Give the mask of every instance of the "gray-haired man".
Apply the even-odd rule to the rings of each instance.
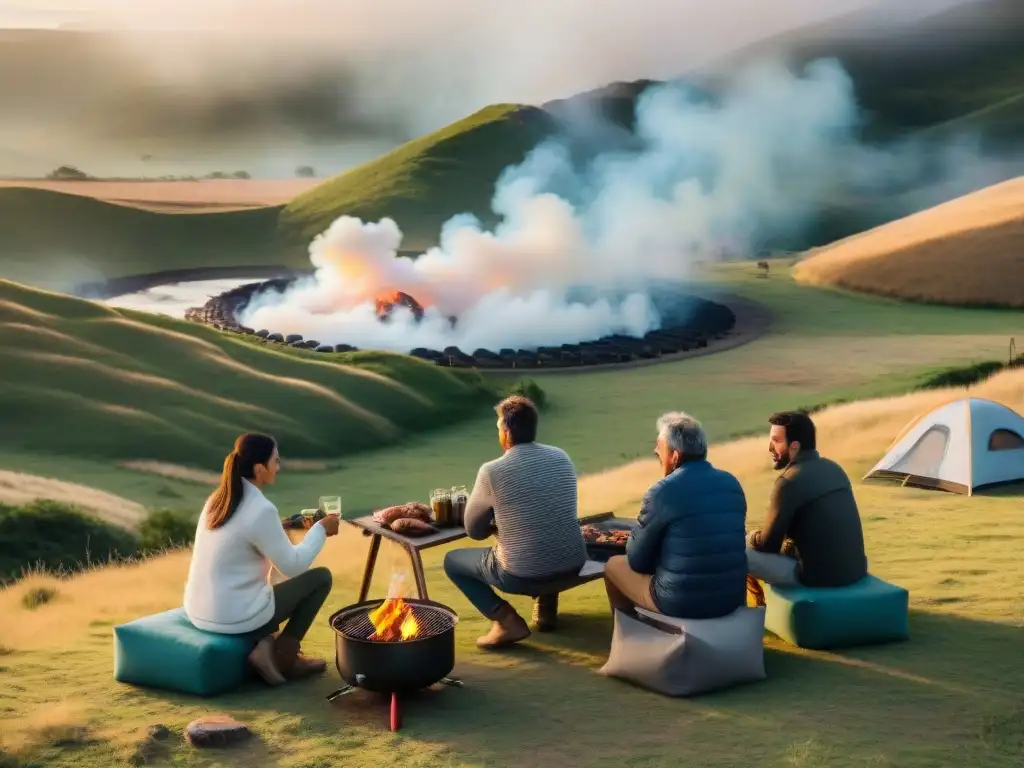
[[[637,526],[628,539],[626,555],[610,558],[606,565],[605,583],[611,607],[629,613],[637,605],[671,617],[699,619],[726,616],[745,604],[747,564],[745,548],[746,498],[738,480],[728,472],[714,468],[707,460],[707,439],[700,422],[683,412],[665,414],[657,420],[658,437],[654,451],[665,475],[644,494]]]

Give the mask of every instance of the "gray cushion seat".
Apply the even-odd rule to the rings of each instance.
[[[766,608],[741,607],[721,618],[696,620],[672,618],[640,608],[636,609],[636,618],[615,610],[613,637],[608,662],[600,669],[601,674],[626,680],[655,692],[678,697],[689,696],[765,679],[763,635]]]

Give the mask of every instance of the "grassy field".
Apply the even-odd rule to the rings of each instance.
[[[335,458],[395,441],[407,434],[459,419],[492,402],[494,394],[473,372],[452,372],[405,356],[371,353],[326,356],[294,350],[276,352],[202,326],[141,314],[0,281],[0,352],[4,361],[4,375],[0,384],[0,417],[4,450],[116,461],[155,460],[216,469],[237,433],[257,428],[275,433],[292,458]]]
[[[336,675],[271,692],[258,685],[212,702],[116,685],[111,679],[111,626],[122,621],[179,605],[189,558],[184,552],[59,580],[40,574],[0,592],[0,768],[35,765],[103,767],[136,759],[147,727],[162,722],[176,733],[155,763],[194,766],[548,766],[566,762],[591,767],[743,766],[925,768],[954,765],[1018,768],[1024,760],[1024,704],[1018,682],[1024,634],[1021,485],[970,498],[857,481],[873,573],[911,589],[911,643],[835,653],[802,652],[767,639],[768,682],[687,701],[664,699],[595,674],[606,658],[612,625],[600,583],[579,588],[562,599],[563,629],[501,656],[482,654],[472,644],[486,624],[444,580],[439,549],[425,553],[432,596],[461,612],[457,672],[468,684],[409,700],[402,734],[387,733],[385,707],[358,693],[329,705],[323,697],[340,685]],[[338,215],[394,216],[412,249],[431,246],[448,216],[466,209],[486,217],[495,176],[553,129],[548,113],[520,105],[493,106],[302,194],[286,206],[235,212],[169,214],[49,189],[0,189],[0,502],[19,503],[43,496],[73,502],[127,529],[152,506],[197,511],[238,431],[269,431],[280,440],[285,469],[271,494],[283,515],[314,504],[323,493],[341,493],[347,516],[473,479],[480,463],[499,453],[488,405],[509,380],[457,375],[408,358],[371,353],[334,357],[264,349],[209,329],[24,288],[1,278],[57,287],[99,278],[205,266],[306,266],[305,245]],[[776,409],[858,400],[817,414],[822,451],[861,478],[910,418],[964,390],[903,394],[940,367],[1006,358],[1011,337],[1024,349],[1024,311],[926,305],[794,282],[834,252],[827,250],[798,267],[773,261],[770,279],[758,279],[753,264],[721,264],[704,284],[755,299],[773,310],[774,328],[757,341],[725,353],[632,370],[539,377],[552,406],[542,418],[540,439],[567,449],[581,473],[581,511],[632,513],[657,471],[650,458],[657,415],[680,407],[702,418],[715,444],[711,459],[739,476],[748,494],[750,527],[758,524],[774,477],[766,461],[765,417]],[[977,197],[969,220],[930,211],[890,229],[883,285],[870,233],[837,245],[834,253],[865,247],[842,268],[872,280],[823,282],[923,299],[954,291],[1013,291],[1019,206]],[[1007,42],[894,72],[883,58],[854,60],[859,93],[890,126],[947,129],[958,118],[1017,137],[1021,63],[1018,28],[1007,15]],[[335,589],[309,639],[310,651],[333,655],[327,615],[354,600],[367,541],[346,528],[319,559],[335,573]],[[228,712],[255,727],[254,744],[229,754],[199,755],[180,740],[189,719],[214,712]],[[1002,373],[972,391],[1024,411],[1024,373]],[[383,594],[390,573],[408,568],[405,554],[385,545],[371,594]],[[985,0],[984,7],[1017,13],[1008,0]],[[993,266],[979,269],[981,247]],[[619,97],[609,109],[626,114]]]
[[[329,705],[324,697],[339,685],[333,665],[327,677],[271,691],[256,685],[210,702],[118,685],[111,680],[111,627],[120,621],[178,605],[189,559],[183,552],[131,566],[102,569],[64,582],[37,576],[0,593],[0,612],[18,618],[3,629],[0,729],[8,765],[106,766],[132,758],[148,726],[161,722],[176,733],[155,763],[198,766],[444,766],[553,765],[663,767],[684,764],[698,766],[860,767],[1019,766],[1024,738],[1024,708],[1017,681],[1024,620],[1017,586],[1024,575],[1016,545],[1024,533],[1019,486],[972,498],[856,481],[872,572],[911,590],[911,642],[903,644],[834,652],[803,652],[766,637],[768,681],[685,701],[660,697],[596,674],[606,657],[612,625],[599,581],[563,597],[561,631],[535,637],[514,651],[498,655],[481,654],[472,644],[486,624],[446,582],[440,570],[441,551],[425,553],[432,596],[460,611],[456,673],[467,682],[464,689],[441,689],[407,701],[404,730],[396,736],[386,730],[386,706],[358,692]],[[918,412],[961,394],[950,390],[841,406],[818,415],[820,447],[859,478],[884,451],[893,435]],[[347,529],[318,558],[335,573],[335,589],[307,641],[310,651],[331,657],[333,640],[325,617],[353,600],[367,543]],[[712,448],[711,459],[739,476],[748,495],[750,526],[757,525],[772,481],[762,435]],[[581,480],[585,509],[614,508],[629,515],[657,470],[645,459]],[[259,737],[247,748],[205,756],[194,752],[181,741],[181,730],[192,718],[212,712],[229,713],[251,725]],[[1024,410],[1024,373],[1003,373],[972,392]],[[371,594],[382,594],[392,570],[407,567],[401,553],[384,548]],[[30,609],[26,595],[49,589],[50,600]]]
[[[814,251],[796,267],[793,274],[799,282],[814,285],[833,285],[902,299],[958,305],[1024,307],[1024,296],[1019,279],[1024,273],[1024,178],[1016,178]]]
[[[768,414],[775,409],[906,392],[937,367],[1006,358],[1010,338],[1024,339],[1024,312],[962,309],[901,303],[892,300],[795,285],[785,263],[774,263],[769,280],[757,279],[754,264],[736,263],[716,267],[710,285],[753,298],[770,308],[776,317],[772,330],[756,341],[727,352],[637,369],[585,374],[549,374],[537,378],[552,402],[541,426],[541,438],[569,450],[580,472],[597,472],[650,453],[655,418],[665,410],[685,408],[700,416],[716,441],[762,430]],[[407,498],[424,498],[431,487],[472,482],[479,463],[497,452],[492,415],[483,407],[479,413],[424,435],[407,434],[381,448],[348,455],[307,452],[312,435],[288,430],[279,433],[283,455],[321,460],[324,465],[299,465],[303,471],[284,471],[274,494],[283,511],[311,506],[322,493],[341,493],[349,511]],[[59,456],[0,441],[0,465],[21,472],[89,485],[150,507],[173,504],[196,509],[209,489],[209,474],[187,480],[119,466],[128,451],[118,446],[118,458],[101,465],[70,442]],[[232,439],[224,427],[215,439],[205,433],[204,457],[143,454],[126,458],[149,458],[216,473]],[[266,354],[215,333],[184,326],[191,337],[211,342],[234,355]],[[315,426],[316,439],[343,426],[308,415],[305,395],[300,406],[286,414]],[[257,416],[256,425],[275,433],[281,420]],[[167,413],[166,395],[152,395],[156,413]],[[275,390],[259,387],[260,404],[279,398]],[[294,371],[333,370],[314,360]],[[176,330],[180,322],[153,320]],[[164,446],[142,435],[145,446]],[[278,355],[281,366],[298,364]],[[428,376],[436,369],[414,367]]]

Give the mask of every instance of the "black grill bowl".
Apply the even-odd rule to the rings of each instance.
[[[445,605],[428,600],[404,599],[413,609],[414,615],[423,630],[433,629],[412,640],[391,642],[366,639],[373,630],[367,615],[386,601],[379,599],[359,603],[342,609],[333,614],[329,621],[336,637],[336,664],[340,677],[349,685],[380,693],[405,693],[429,687],[449,675],[455,664],[455,627],[458,622],[458,615]]]

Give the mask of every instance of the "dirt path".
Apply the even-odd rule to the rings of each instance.
[[[773,320],[770,310],[762,304],[735,294],[704,294],[693,290],[693,295],[724,305],[734,312],[736,319],[735,325],[724,338],[709,341],[708,346],[649,359],[634,360],[629,362],[575,367],[514,369],[480,369],[482,373],[505,375],[526,373],[531,377],[537,375],[579,374],[630,369],[671,362],[713,354],[735,348],[755,340],[770,330]]]

